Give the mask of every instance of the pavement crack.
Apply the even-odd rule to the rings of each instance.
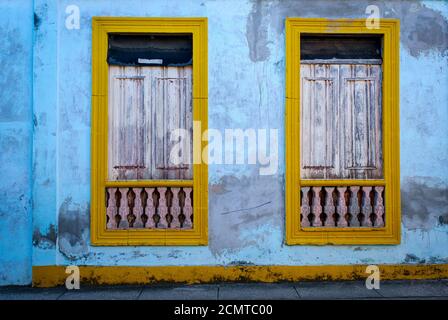
[[[145,287],[143,286],[142,286],[140,291],[136,299],[136,300],[140,300],[140,298],[142,294]]]
[[[66,291],[63,291],[61,294],[56,297],[56,300],[60,300],[62,297],[62,296],[66,294]]]
[[[385,296],[384,296],[380,293],[380,289],[374,289],[374,290],[380,297],[385,298]]]
[[[299,298],[300,299],[302,299],[302,297],[296,287],[296,286],[293,285],[293,287],[295,291]]]

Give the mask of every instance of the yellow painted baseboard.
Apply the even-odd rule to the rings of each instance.
[[[366,279],[366,265],[343,265],[331,266],[326,266],[202,266],[154,266],[150,267],[142,266],[79,266],[80,272],[81,284],[107,285],[130,284],[147,284],[164,282],[175,283],[189,283],[238,282],[270,282],[316,280],[345,280]],[[381,273],[381,280],[412,279],[433,279],[448,278],[448,264],[434,264],[430,265],[379,265]],[[65,271],[66,266],[33,266],[33,287],[48,287],[64,285],[67,275]]]

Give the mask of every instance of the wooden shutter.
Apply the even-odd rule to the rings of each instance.
[[[301,178],[308,179],[379,179],[383,177],[382,159],[381,86],[381,64],[344,63],[301,62]]]
[[[109,70],[109,103],[108,175],[110,180],[159,179],[192,179],[192,166],[188,161],[192,156],[192,99],[191,95],[192,79],[192,66],[178,67],[142,67],[120,66],[110,65]],[[185,146],[181,149],[189,153],[183,155],[186,163],[178,165],[170,163],[169,154],[175,142],[171,141],[171,131],[175,129],[184,129],[191,133],[188,142],[191,147]]]
[[[160,75],[154,76],[153,83],[154,102],[153,103],[155,119],[152,135],[155,137],[153,154],[155,158],[153,162],[153,175],[158,179],[192,179],[192,174],[191,167],[187,164],[175,164],[170,161],[169,156],[174,145],[180,142],[170,139],[170,133],[179,128],[187,130],[192,137],[192,119],[191,96],[191,68],[165,67]],[[184,162],[192,162],[191,154],[183,154]],[[182,149],[185,152],[191,152],[192,145],[184,145]],[[192,139],[188,142],[192,143]]]
[[[110,80],[109,87],[109,177],[114,180],[118,179],[123,180],[141,178],[145,168],[144,157],[145,150],[144,137],[146,133],[144,123],[145,114],[144,95],[144,79],[138,67],[111,67],[109,75]]]

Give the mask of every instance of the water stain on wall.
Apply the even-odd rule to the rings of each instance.
[[[70,260],[75,260],[88,255],[88,241],[90,224],[89,223],[89,203],[81,204],[73,202],[71,197],[67,197],[61,205],[59,210],[58,231],[58,241],[59,251]]]
[[[408,177],[403,179],[401,187],[402,215],[402,221],[406,228],[411,229],[422,229],[429,230],[440,224],[445,224],[448,220],[448,186],[441,181],[441,179],[432,177]]]
[[[425,6],[418,1],[393,1],[387,2],[357,1],[344,1],[322,0],[307,1],[285,0],[264,1],[253,0],[252,9],[247,19],[246,28],[246,36],[249,48],[249,56],[253,62],[262,61],[268,58],[270,54],[268,43],[273,40],[268,39],[268,26],[274,30],[280,36],[284,31],[285,17],[299,17],[356,18],[366,18],[370,15],[365,13],[367,6],[374,4],[380,8],[380,17],[400,19],[401,27],[401,42],[409,51],[411,55],[416,57],[434,50],[444,55],[448,53],[448,21],[442,14]]]

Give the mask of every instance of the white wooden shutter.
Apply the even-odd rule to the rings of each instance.
[[[188,161],[192,156],[192,98],[191,94],[192,80],[192,66],[180,67],[135,67],[110,65],[109,70],[109,78],[108,161],[108,174],[110,180],[159,179],[192,179],[192,166]],[[170,135],[173,129],[184,129],[190,132],[189,147],[185,146],[181,149],[190,154],[183,154],[186,163],[174,165],[170,161],[169,155],[175,141],[171,142]]]
[[[301,178],[308,179],[378,179],[383,177],[382,161],[381,65],[377,64],[347,63],[320,63],[301,63]]]

